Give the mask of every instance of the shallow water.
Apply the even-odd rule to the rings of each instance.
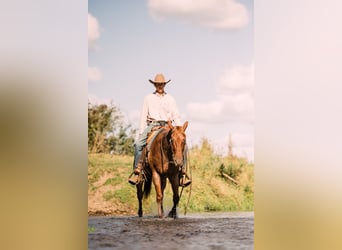
[[[145,216],[141,218],[134,216],[89,217],[88,222],[88,226],[95,231],[88,233],[88,249],[224,249],[237,250],[253,249],[254,239],[254,212],[232,212],[230,213],[207,213],[180,215],[178,219],[164,218],[160,219],[154,216]]]

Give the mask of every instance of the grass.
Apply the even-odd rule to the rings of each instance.
[[[229,157],[224,157],[214,154],[211,150],[194,148],[190,150],[190,161],[193,183],[191,189],[191,195],[187,210],[188,213],[195,212],[207,212],[217,211],[221,212],[232,211],[253,211],[254,207],[254,164],[248,163],[246,159],[233,156]],[[137,211],[138,205],[135,187],[127,183],[127,179],[132,171],[133,156],[126,156],[103,154],[88,154],[88,193],[94,192],[106,186],[107,188],[103,195],[104,200],[113,204],[118,204]],[[157,209],[155,199],[155,191],[152,187],[151,197],[143,201],[143,209],[145,214],[155,214]],[[165,188],[164,199],[164,207],[167,212],[172,206],[172,192],[169,182]],[[185,211],[190,191],[190,187],[186,187],[183,191],[179,206],[180,212]],[[225,173],[234,178],[238,183],[238,185],[221,176],[221,172]],[[101,178],[105,178],[100,184],[99,182]]]
[[[88,233],[93,232],[95,232],[96,231],[94,227],[90,226],[88,226]]]

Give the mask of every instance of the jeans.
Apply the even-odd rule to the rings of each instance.
[[[152,123],[146,127],[142,134],[140,134],[134,145],[135,152],[134,153],[134,157],[133,170],[135,170],[139,161],[140,160],[143,149],[145,146],[147,141],[147,137],[148,133],[150,133],[153,127],[157,125]]]

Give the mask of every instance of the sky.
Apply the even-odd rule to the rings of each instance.
[[[120,109],[127,122],[138,129],[144,96],[154,91],[154,86],[147,80],[152,79],[161,72],[169,82],[164,89],[175,98],[183,122],[188,121],[187,142],[190,147],[197,145],[206,137],[218,154],[227,155],[229,138],[233,146],[233,153],[254,162],[254,78],[253,27],[253,0],[240,1],[230,0],[114,0],[88,0],[88,98],[91,103],[112,103]]]

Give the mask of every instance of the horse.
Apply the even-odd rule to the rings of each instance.
[[[173,126],[169,120],[167,124],[156,136],[150,146],[149,152],[147,153],[147,157],[144,157],[143,166],[143,179],[136,185],[137,189],[137,195],[139,206],[138,213],[139,217],[143,217],[142,201],[143,197],[147,198],[150,194],[151,188],[151,183],[153,182],[156,192],[156,199],[158,210],[158,217],[161,218],[164,216],[163,202],[164,190],[166,186],[167,178],[171,184],[173,193],[173,206],[168,215],[168,217],[177,218],[177,211],[176,209],[180,198],[178,188],[179,190],[181,169],[185,163],[184,160],[184,153],[186,142],[186,136],[185,131],[188,125],[187,121],[181,126]],[[146,155],[146,146],[143,151],[143,155]]]

